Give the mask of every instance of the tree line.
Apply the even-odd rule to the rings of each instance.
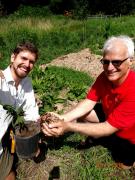
[[[7,0],[0,0],[0,14],[3,15],[7,15],[14,12],[15,11],[21,6],[19,5],[32,6],[38,6],[40,7],[47,6],[52,13],[58,14],[62,14],[65,12],[63,11],[69,12],[75,15],[76,16],[84,18],[88,16],[89,15],[95,15],[99,14],[106,15],[113,15],[117,16],[122,15],[134,14],[135,10],[135,1],[133,0],[101,0],[103,1],[99,0],[13,0],[15,1]]]

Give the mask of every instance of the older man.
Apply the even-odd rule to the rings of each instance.
[[[114,134],[116,135],[116,139],[113,141],[116,142],[117,141],[118,148],[117,149],[121,155],[120,159],[119,159],[121,167],[126,168],[130,168],[133,166],[135,159],[135,96],[135,73],[130,68],[134,55],[134,44],[131,38],[127,36],[110,37],[105,43],[103,49],[103,57],[100,62],[102,63],[104,71],[100,74],[91,88],[88,93],[86,98],[81,102],[72,110],[63,115],[60,116],[60,118],[64,118],[64,122],[55,123],[48,126],[44,124],[43,125],[42,129],[45,134],[49,136],[58,136],[68,131],[77,132],[96,138],[107,136]],[[80,118],[88,122],[86,123],[79,123],[75,121]],[[101,110],[97,102],[101,102],[103,110]]]

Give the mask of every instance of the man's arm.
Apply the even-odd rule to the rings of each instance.
[[[97,138],[104,136],[108,136],[116,132],[117,130],[118,132],[118,129],[112,126],[106,121],[107,122],[97,123],[67,123],[65,131],[79,132],[79,133],[90,136]]]
[[[83,116],[88,114],[94,107],[96,103],[97,102],[87,99],[82,100],[84,101],[79,102],[75,108],[68,112],[62,115],[61,114],[61,118],[63,118],[65,122],[73,121]]]
[[[81,134],[82,134],[96,138],[102,137],[104,136],[108,136],[118,131],[118,129],[112,126],[107,122],[99,123],[82,123],[66,122],[57,122],[59,123],[54,123],[49,125],[49,127],[51,130],[51,135],[58,136],[70,131],[73,132],[77,132]],[[44,133],[44,129],[42,129],[43,131]]]

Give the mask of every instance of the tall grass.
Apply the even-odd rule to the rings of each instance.
[[[40,59],[39,64],[47,63],[51,61],[52,59],[70,52],[74,52],[84,48],[89,48],[95,53],[100,54],[102,49],[103,44],[105,40],[108,36],[121,34],[125,34],[134,37],[135,28],[134,24],[135,16],[128,16],[115,18],[103,19],[88,19],[83,21],[70,19],[69,17],[59,16],[52,16],[54,15],[47,16],[39,14],[39,16],[32,16],[32,13],[26,13],[26,9],[23,17],[22,12],[16,12],[12,15],[6,18],[0,18],[0,50],[1,58],[0,65],[3,69],[8,63],[8,61],[11,51],[18,42],[24,40],[29,40],[33,42],[38,46],[40,53]]]

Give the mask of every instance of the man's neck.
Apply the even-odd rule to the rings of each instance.
[[[16,89],[18,89],[18,87],[22,79],[18,77],[17,76],[11,66],[10,67],[10,68],[13,79],[14,80]]]

